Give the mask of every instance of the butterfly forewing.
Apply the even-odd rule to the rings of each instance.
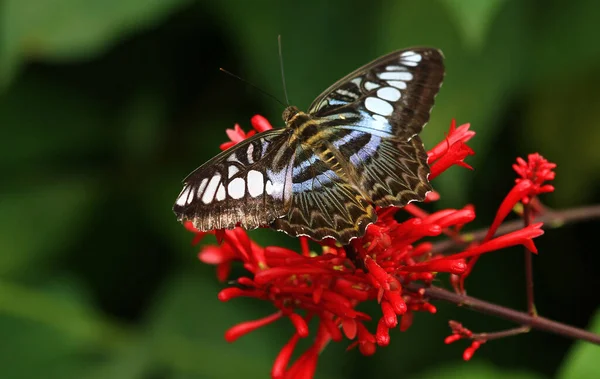
[[[436,95],[442,83],[444,75],[443,56],[439,50],[428,48],[413,48],[390,53],[360,68],[344,77],[321,94],[309,107],[309,112],[317,117],[327,117],[329,126],[350,126],[368,132],[400,137],[410,137],[420,132],[429,119],[430,112]],[[348,120],[353,120],[354,124]]]
[[[289,129],[275,129],[257,135],[236,145],[220,154],[191,173],[184,181],[184,187],[173,208],[179,220],[190,220],[198,230],[206,230],[230,228],[238,225],[248,229],[269,225],[273,220],[286,212],[290,205],[292,193],[291,181],[293,157],[293,150],[288,148]]]

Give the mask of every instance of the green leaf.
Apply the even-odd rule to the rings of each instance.
[[[190,0],[132,0],[128,1],[114,0],[99,1],[79,0],[6,0],[0,3],[0,54],[0,88],[5,87],[25,60],[33,58],[37,60],[64,60],[88,58],[105,50],[115,42],[140,29],[155,25],[176,9],[188,3]]]
[[[55,177],[56,182],[36,181],[35,185],[3,192],[0,204],[0,243],[3,251],[0,255],[0,275],[5,275],[22,271],[29,265],[33,268],[43,264],[43,257],[49,257],[81,231],[87,219],[87,212],[98,194],[98,186],[89,181],[66,180]]]
[[[553,184],[557,189],[552,198],[561,204],[580,204],[586,201],[593,201],[595,194],[595,188],[589,184],[600,180],[600,150],[597,145],[600,138],[600,128],[594,126],[600,124],[600,109],[597,105],[600,99],[597,89],[600,83],[594,72],[572,72],[568,77],[556,78],[552,81],[541,84],[532,91],[530,105],[524,117],[524,123],[527,127],[521,129],[522,136],[516,140],[526,147],[525,151],[538,152],[551,161],[557,163],[556,178]]]
[[[491,379],[502,379],[506,378],[517,379],[539,379],[544,377],[542,376],[524,371],[507,370],[484,363],[474,361],[460,364],[453,364],[439,367],[434,370],[430,370],[418,375],[411,377],[411,379],[478,379],[482,378]]]
[[[82,378],[111,352],[119,351],[133,339],[123,329],[103,320],[90,306],[88,299],[82,291],[77,291],[82,286],[77,283],[64,281],[58,286],[54,284],[48,288],[28,288],[5,281],[0,281],[0,351],[0,363],[3,377],[19,379],[34,378]],[[118,376],[110,376],[114,378],[122,378]]]
[[[495,16],[505,1],[505,0],[441,0],[455,19],[455,23],[461,34],[463,40],[467,47],[474,50],[481,49],[484,44],[486,37]]]
[[[40,377],[49,378],[73,378],[82,373],[81,362],[77,362],[74,357],[78,349],[82,348],[76,339],[63,335],[61,332],[27,320],[0,315],[0,331],[2,338],[0,345],[0,362],[4,377],[16,379],[22,379]]]
[[[226,330],[237,323],[266,316],[276,310],[274,308],[258,310],[244,301],[249,299],[239,299],[226,303],[220,302],[217,298],[217,294],[221,287],[212,273],[212,267],[203,273],[198,272],[193,276],[188,274],[177,277],[164,288],[150,314],[147,324],[148,335],[154,356],[159,357],[164,368],[174,369],[174,373],[196,375],[200,377],[221,378],[235,377],[242,370],[245,378],[262,378],[268,376],[272,363],[283,343],[282,338],[275,336],[273,327],[262,328],[230,344],[225,341],[224,334]],[[279,320],[278,326],[292,335],[292,325],[286,320]]]
[[[235,36],[240,47],[240,58],[250,70],[251,75],[247,75],[251,81],[279,97],[282,92],[277,43],[277,36],[282,35],[283,55],[288,93],[292,104],[304,109],[326,88],[335,81],[351,71],[375,58],[379,52],[375,51],[373,41],[378,30],[375,26],[377,7],[366,7],[359,2],[347,2],[342,6],[327,2],[303,1],[285,2],[273,0],[261,1],[261,7],[250,1],[225,0],[217,2],[208,2],[219,14],[224,23]],[[281,105],[275,105],[272,114],[267,115],[275,125],[280,125]],[[345,20],[358,20],[350,27],[339,27],[349,25]]]
[[[557,77],[570,77],[573,73],[590,71],[595,74],[600,60],[600,46],[597,42],[597,28],[596,23],[598,18],[599,4],[597,0],[579,0],[571,2],[545,2],[542,8],[534,10],[535,22],[531,23],[532,29],[527,35],[531,40],[531,48],[528,54],[528,58],[530,76],[535,80],[542,83],[556,80]]]
[[[91,166],[85,166],[87,156],[98,156],[111,137],[103,126],[107,118],[101,113],[99,104],[73,88],[62,85],[55,79],[34,74],[25,77],[0,96],[0,123],[3,133],[0,143],[0,169],[4,174],[0,205],[0,241],[4,250],[0,257],[0,274],[19,272],[24,269],[44,267],[44,259],[65,249],[71,241],[79,238],[79,234],[85,226],[94,202],[103,189],[96,178],[99,173],[86,171]]]
[[[598,362],[600,355],[600,346],[584,341],[577,341],[574,345],[564,362],[557,377],[560,379],[583,379],[600,377],[600,366]],[[591,322],[588,331],[600,335],[600,311],[598,311]]]
[[[140,340],[111,351],[104,360],[86,370],[85,375],[81,375],[78,379],[104,379],[108,378],[115,379],[143,379],[148,377],[147,374],[151,369],[153,362],[149,353],[148,348],[144,342],[143,338],[138,339]]]
[[[42,175],[48,175],[48,167],[62,158],[71,158],[75,155],[97,154],[111,137],[106,131],[105,126],[109,119],[107,115],[102,113],[102,105],[92,96],[49,75],[46,76],[33,72],[21,79],[7,91],[0,95],[0,126],[2,133],[0,140],[0,169],[10,172],[17,166],[20,172],[32,166],[43,167]]]
[[[165,98],[155,89],[140,88],[129,100],[129,103],[124,112],[120,124],[122,124],[122,136],[119,138],[123,161],[133,165],[136,164],[141,165],[150,161],[156,157],[161,142],[164,138],[166,131],[165,110],[166,112]]]

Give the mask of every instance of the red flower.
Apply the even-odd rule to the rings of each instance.
[[[428,162],[431,166],[431,172],[429,177],[430,181],[454,164],[470,169],[473,169],[468,164],[464,163],[464,159],[470,155],[474,155],[474,151],[466,144],[476,133],[469,130],[470,124],[464,124],[457,129],[454,118],[451,122],[449,133],[445,140],[441,142],[428,152]]]
[[[515,185],[507,195],[501,204],[497,212],[494,220],[483,240],[483,244],[487,243],[493,238],[499,227],[505,219],[511,212],[517,203],[529,204],[536,196],[540,194],[554,191],[554,187],[543,182],[554,179],[555,173],[552,171],[557,165],[549,162],[540,155],[536,153],[529,155],[527,163],[521,158],[517,158],[517,164],[513,164],[513,168],[521,178],[515,180]],[[479,257],[475,255],[468,263],[468,268],[462,276],[458,286],[460,292],[464,292],[464,280],[470,273]],[[524,232],[522,233],[530,232],[533,237],[544,233],[540,228],[542,224],[531,225],[524,229],[513,233]],[[530,252],[538,253],[532,241],[522,243]]]
[[[520,201],[525,204],[529,204],[534,197],[540,194],[554,191],[554,187],[543,182],[553,180],[556,174],[552,171],[557,165],[549,162],[540,155],[536,153],[528,155],[528,163],[521,158],[517,158],[517,164],[513,164],[513,169],[522,177],[515,180],[516,184],[506,197],[499,208],[495,219],[485,239],[491,238],[504,219],[512,210],[515,205]]]
[[[449,324],[452,330],[453,334],[445,338],[444,342],[447,344],[450,344],[462,339],[472,339],[473,334],[470,330],[466,328],[461,324],[455,321],[450,321]],[[475,352],[482,344],[486,342],[485,340],[473,339],[470,346],[464,350],[463,355],[463,360],[467,361],[471,359]]]
[[[262,132],[273,128],[267,119],[260,115],[256,115],[251,118],[251,124],[255,130],[252,130],[247,133],[244,132],[238,124],[234,124],[234,129],[226,129],[226,133],[230,140],[220,145],[221,150],[225,150],[238,143],[252,136],[257,132]]]
[[[440,273],[447,273],[454,277],[462,277],[469,269],[468,261],[486,253],[517,245],[523,245],[535,252],[532,239],[542,234],[541,224],[535,224],[503,236],[488,238],[481,243],[465,244],[458,232],[468,223],[475,219],[475,209],[469,205],[461,209],[447,209],[429,214],[413,203],[403,208],[377,208],[378,221],[369,226],[364,236],[353,240],[346,248],[324,242],[319,253],[310,253],[306,238],[300,238],[301,253],[278,246],[261,246],[252,241],[241,227],[221,232],[223,243],[219,246],[204,246],[198,256],[203,262],[217,265],[219,280],[226,281],[232,261],[241,261],[249,274],[236,280],[238,285],[222,290],[217,297],[223,302],[239,297],[251,297],[271,302],[276,310],[273,314],[259,320],[243,322],[226,331],[225,338],[230,342],[265,325],[287,318],[295,331],[276,359],[271,374],[273,378],[313,377],[319,354],[330,341],[350,340],[349,348],[357,347],[364,356],[374,354],[378,346],[389,345],[395,327],[403,331],[409,328],[415,315],[419,312],[436,313],[436,309],[424,296],[424,291],[406,289],[413,281],[428,287]],[[432,167],[430,179],[435,177],[453,165],[469,167],[463,160],[474,152],[465,144],[474,134],[466,124],[456,128],[454,119],[446,138],[429,152],[429,161]],[[506,201],[512,203],[552,189],[542,183],[554,175],[549,171],[554,167],[538,155],[531,155],[528,163],[520,159],[514,169],[522,176]],[[443,255],[433,250],[434,245],[426,238],[443,235],[461,242],[465,249],[457,254]],[[291,356],[299,339],[309,337],[308,322],[317,317],[319,324],[312,346],[290,365]],[[245,134],[237,124],[235,129],[226,131],[232,141],[220,146],[226,148],[252,135],[254,131]],[[376,300],[382,310],[376,315],[370,315],[356,310],[359,303]],[[260,132],[272,127],[261,115],[252,119],[253,128]],[[396,221],[395,214],[403,209],[411,218],[402,222]],[[377,319],[375,331],[370,333],[368,326],[373,316]],[[502,220],[506,207],[503,202],[497,218]],[[469,358],[480,344],[465,352],[465,359]],[[428,196],[428,201],[436,201],[440,195],[435,194]],[[495,233],[496,220],[490,230],[491,236]],[[197,232],[196,242],[206,234]]]

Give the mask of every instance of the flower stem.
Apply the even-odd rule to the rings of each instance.
[[[528,326],[520,326],[522,327],[513,328],[501,331],[495,332],[474,333],[471,337],[472,340],[490,341],[491,340],[504,338],[518,335],[522,334],[527,333],[532,329]]]
[[[557,228],[566,224],[570,224],[600,218],[600,204],[593,205],[575,208],[570,208],[558,211],[548,209],[546,212],[534,218],[531,222],[544,222],[544,228]],[[503,223],[497,230],[496,235],[502,235],[522,228],[523,220],[516,220]],[[488,230],[486,227],[469,233],[465,233],[461,236],[464,241],[479,241],[484,238]],[[458,244],[453,240],[448,240],[434,244],[432,251],[436,253],[441,253],[455,248]]]
[[[526,247],[524,247],[524,263],[525,277],[526,279],[525,284],[527,303],[527,308],[528,314],[532,316],[536,316],[537,314],[534,297],[533,267],[532,260],[532,252]],[[524,204],[523,216],[524,226],[526,227],[530,225],[531,221],[531,208],[530,204]]]
[[[570,338],[584,340],[595,344],[600,345],[600,335],[589,332],[585,330],[558,322],[542,317],[521,312],[481,300],[470,296],[457,294],[442,288],[433,286],[429,287],[420,286],[414,283],[405,284],[405,289],[411,291],[424,291],[425,295],[430,298],[445,301],[470,308],[470,309],[511,321],[522,326],[545,331]],[[523,333],[525,329],[517,328],[514,330],[522,330],[518,333]],[[493,333],[488,333],[488,335],[493,335]],[[509,334],[514,335],[515,333]]]

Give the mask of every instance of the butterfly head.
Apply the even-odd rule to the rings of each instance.
[[[300,113],[300,111],[297,107],[293,106],[288,106],[283,112],[282,117],[286,125],[290,125],[293,121],[296,116]]]

